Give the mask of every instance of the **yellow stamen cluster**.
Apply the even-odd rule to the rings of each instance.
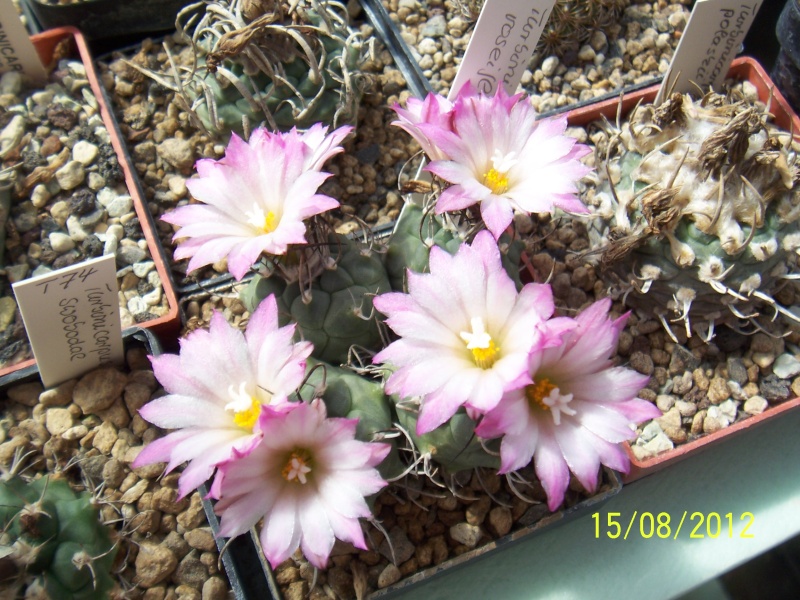
[[[308,480],[307,476],[312,470],[310,466],[311,460],[311,455],[306,449],[293,450],[281,472],[282,477],[289,482],[298,482],[301,484],[306,484]]]
[[[264,212],[260,206],[254,205],[252,211],[246,212],[247,222],[264,233],[272,233],[277,227],[279,223],[278,215],[273,211]]]
[[[270,233],[274,231],[277,225],[277,219],[276,215],[273,211],[269,211],[264,218],[264,222],[262,227],[265,232]]]
[[[471,351],[476,364],[476,365],[482,369],[488,369],[493,366],[499,353],[499,349],[493,340],[491,340],[487,348],[472,348]]]
[[[252,399],[251,404],[247,409],[235,411],[234,417],[234,421],[236,425],[245,429],[252,430],[260,415],[262,404],[256,399]]]
[[[525,391],[526,397],[530,403],[544,410],[550,410],[551,407],[547,405],[544,401],[551,393],[557,387],[546,378],[542,378],[531,385],[526,386]]]
[[[500,195],[504,193],[508,190],[509,181],[507,174],[500,172],[494,168],[491,168],[484,176],[484,185],[490,189],[494,195]]]
[[[498,356],[500,349],[486,330],[482,318],[475,317],[470,320],[471,331],[463,331],[459,334],[461,338],[466,344],[467,349],[471,351],[475,364],[482,369],[488,369],[493,366]]]

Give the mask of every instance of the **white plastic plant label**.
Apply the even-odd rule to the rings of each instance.
[[[0,74],[9,71],[17,71],[26,76],[34,83],[44,83],[47,78],[47,73],[27,32],[19,17],[17,9],[11,0],[0,0]]]
[[[492,96],[501,84],[510,95],[515,92],[553,8],[556,0],[485,0],[484,4],[466,51],[450,90],[449,99],[454,99],[458,92],[468,81],[478,91]]]
[[[683,93],[689,92],[698,93],[700,88],[704,91],[711,87],[717,90],[724,80],[733,59],[739,50],[761,4],[761,0],[697,0],[664,79],[662,86],[656,99],[656,104],[660,103],[666,94],[672,91]]]
[[[44,386],[50,387],[99,367],[122,362],[124,356],[122,341],[115,259],[114,255],[108,255],[13,284],[13,288]]]

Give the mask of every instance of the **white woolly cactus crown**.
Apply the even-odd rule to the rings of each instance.
[[[659,106],[638,105],[625,124],[605,124],[606,140],[598,146],[597,162],[600,179],[594,197],[587,199],[596,216],[591,227],[593,248],[601,253],[601,266],[615,281],[616,290],[638,309],[653,311],[674,338],[670,323],[681,322],[689,338],[694,330],[710,340],[718,322],[738,328],[745,320],[761,330],[760,318],[768,307],[767,317],[782,315],[792,321],[800,321],[800,314],[791,311],[774,298],[796,276],[800,246],[800,178],[791,134],[777,129],[764,105],[752,104],[742,98],[710,93],[699,100],[675,93]]]

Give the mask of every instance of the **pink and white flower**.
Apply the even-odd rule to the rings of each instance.
[[[181,341],[180,354],[165,354],[151,359],[155,376],[169,394],[150,402],[139,410],[142,418],[159,427],[178,430],[148,444],[133,462],[134,467],[167,461],[167,473],[183,462],[190,461],[178,480],[181,498],[210,478],[219,463],[230,458],[235,450],[238,455],[245,455],[259,443],[262,433],[258,426],[258,417],[265,406],[286,408],[291,405],[288,398],[300,385],[305,375],[306,360],[314,347],[308,342],[292,343],[295,325],[279,327],[277,303],[274,296],[268,296],[251,316],[244,334],[227,322],[221,313],[214,312],[208,330],[196,330]]]
[[[448,157],[423,133],[419,125],[432,125],[447,130],[451,130],[453,103],[438,94],[429,93],[423,101],[413,97],[407,100],[405,109],[396,104],[393,108],[400,119],[391,123],[401,128],[411,135],[420,145],[423,151],[429,160],[442,160]]]
[[[554,510],[563,502],[571,471],[588,491],[596,490],[598,473],[601,464],[622,472],[628,472],[629,460],[619,443],[635,438],[633,424],[662,415],[652,403],[635,397],[650,379],[626,367],[614,366],[611,359],[627,315],[613,321],[607,316],[611,301],[606,299],[595,303],[579,314],[571,325],[565,326],[565,322],[574,320],[559,318],[551,321],[562,338],[560,345],[550,335],[551,347],[530,354],[529,373],[531,381],[527,386],[507,392],[496,406],[486,413],[476,429],[476,434],[486,439],[501,437],[501,474],[517,470],[534,461],[534,467],[547,495],[550,511]]]
[[[555,207],[575,213],[584,213],[588,211],[579,199],[576,182],[591,170],[579,161],[591,150],[565,134],[567,119],[563,116],[538,121],[535,109],[522,95],[508,96],[500,85],[494,97],[476,93],[470,86],[464,86],[450,111],[443,113],[447,105],[429,98],[423,107],[411,107],[404,116],[403,127],[419,141],[432,161],[427,169],[452,185],[443,190],[436,203],[436,214],[460,210],[479,203],[483,221],[497,240],[512,222],[514,211],[525,213],[552,212]]]
[[[221,517],[220,536],[235,536],[247,531],[263,517],[260,538],[265,554],[273,567],[284,561],[300,546],[305,557],[318,568],[325,568],[336,537],[366,550],[363,533],[358,519],[372,514],[364,498],[376,493],[386,485],[375,467],[385,458],[391,448],[387,444],[364,442],[355,439],[357,419],[327,418],[325,405],[319,398],[309,403],[295,403],[289,411],[275,411],[266,406],[259,419],[260,427],[264,435],[261,444],[250,453],[220,465],[219,487],[220,499],[214,508]]]
[[[240,280],[262,254],[283,255],[290,244],[306,243],[304,220],[339,206],[338,200],[317,193],[319,187],[331,174],[320,171],[324,162],[344,149],[339,145],[353,127],[341,127],[329,134],[324,126],[316,125],[302,135],[293,129],[287,133],[273,133],[264,128],[255,130],[247,143],[233,133],[224,157],[220,160],[200,159],[196,166],[199,177],[187,180],[187,187],[194,197],[202,203],[183,206],[161,217],[167,222],[180,227],[173,239],[182,239],[175,251],[175,259],[190,258],[187,270],[191,271],[227,257],[229,271]]]
[[[385,323],[401,337],[375,356],[375,362],[386,363],[397,369],[387,380],[386,392],[406,398],[421,396],[421,409],[417,427],[418,434],[429,432],[445,422],[463,405],[484,412],[495,407],[505,392],[531,383],[528,371],[528,355],[538,344],[542,336],[538,326],[553,314],[554,306],[551,287],[539,284],[528,284],[518,293],[514,283],[503,268],[498,246],[488,231],[478,233],[471,245],[463,244],[454,256],[434,246],[430,253],[430,274],[407,273],[409,293],[389,293],[374,298],[373,305],[388,317]]]

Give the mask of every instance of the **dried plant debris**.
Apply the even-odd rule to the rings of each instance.
[[[768,108],[735,92],[724,94],[710,92],[696,101],[688,95],[672,94],[659,108],[649,104],[638,105],[625,123],[605,123],[597,145],[597,187],[590,199],[596,217],[589,227],[593,250],[600,254],[600,264],[617,295],[623,296],[629,305],[656,316],[675,340],[674,327],[684,329],[688,338],[697,333],[709,341],[720,323],[749,332],[767,330],[781,336],[800,321],[800,311],[779,301],[781,290],[798,280],[798,252],[800,248],[800,196],[796,146],[790,134],[774,126]]]

